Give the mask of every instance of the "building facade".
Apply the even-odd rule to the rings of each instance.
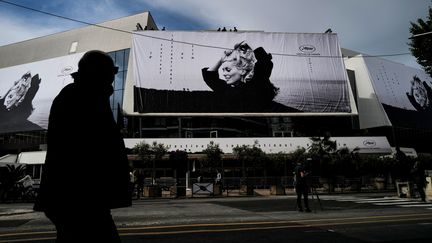
[[[241,142],[241,138],[270,139],[292,138],[330,135],[334,137],[366,137],[386,137],[393,146],[415,147],[427,152],[428,148],[415,141],[404,137],[404,125],[393,126],[381,104],[375,102],[373,106],[367,103],[364,92],[366,85],[373,89],[373,82],[365,79],[362,73],[365,68],[353,64],[344,69],[347,83],[344,97],[350,103],[349,112],[310,112],[306,108],[302,113],[272,112],[244,112],[240,111],[224,113],[194,112],[141,112],[133,105],[137,95],[142,95],[136,90],[138,64],[137,59],[137,38],[157,39],[160,32],[149,12],[131,16],[29,40],[0,47],[0,70],[5,72],[0,88],[1,96],[6,94],[12,81],[27,76],[34,78],[36,73],[27,73],[30,65],[51,66],[53,70],[37,71],[40,78],[42,72],[53,73],[53,80],[61,80],[57,88],[58,92],[64,84],[72,81],[68,74],[74,70],[81,55],[87,51],[97,49],[109,53],[119,68],[113,85],[115,90],[111,100],[112,109],[126,139],[130,141],[168,139],[183,139],[197,142],[201,139],[217,138],[231,139]],[[7,154],[16,154],[21,152],[43,150],[46,142],[46,127],[49,104],[42,110],[43,99],[42,94],[33,100],[33,104],[38,104],[37,109],[27,120],[40,125],[41,129],[14,129],[10,126],[0,132],[0,156]],[[316,46],[299,45],[301,57],[313,60]],[[192,55],[197,55],[204,45],[191,44]],[[211,31],[203,31],[192,34],[201,38],[201,36],[219,34]],[[411,127],[409,131],[422,133],[429,132],[428,128]],[[382,118],[387,122],[364,125],[369,121]],[[169,42],[163,51],[171,50],[171,55],[178,42],[173,44],[174,40],[169,48]],[[41,79],[39,92],[43,92],[47,81]],[[153,53],[156,58],[162,59],[162,47],[160,53]],[[280,58],[277,54],[272,56],[274,62]],[[173,33],[179,35],[189,37],[188,33]],[[129,147],[133,147],[134,143],[127,142]],[[148,69],[140,73],[148,74]],[[328,38],[337,38],[334,34]],[[312,67],[312,60],[307,63]],[[172,33],[164,32],[162,36]],[[273,33],[274,37],[281,34]],[[181,51],[181,58],[185,55]],[[353,53],[346,51],[347,55]],[[59,69],[55,70],[57,64]],[[173,67],[171,62],[171,72]]]

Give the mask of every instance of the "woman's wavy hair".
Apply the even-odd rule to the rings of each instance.
[[[234,50],[229,54],[226,56],[225,61],[233,62],[236,67],[240,70],[244,70],[245,71],[245,75],[243,76],[242,83],[246,83],[250,81],[254,75],[254,67],[257,60],[256,60],[254,52],[250,46],[244,42],[240,42],[234,46]]]

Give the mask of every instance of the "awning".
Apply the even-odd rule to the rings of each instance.
[[[18,155],[18,158],[17,163],[22,164],[43,164],[45,163],[46,151],[36,151],[34,152],[23,152]]]

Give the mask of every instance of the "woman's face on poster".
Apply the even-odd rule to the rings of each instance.
[[[21,79],[17,81],[7,94],[4,101],[4,105],[6,109],[10,109],[12,106],[17,105],[27,92],[30,85],[31,76],[26,76],[26,75],[21,78]]]
[[[233,61],[226,61],[221,65],[222,75],[227,84],[231,85],[235,85],[241,82],[242,79],[245,73],[245,71],[238,68]]]
[[[423,87],[419,84],[415,84],[417,85],[413,85],[412,90],[413,92],[413,96],[416,101],[420,106],[425,107],[427,104],[428,99],[427,97],[427,93],[424,87]]]

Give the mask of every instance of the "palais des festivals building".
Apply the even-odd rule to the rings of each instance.
[[[392,154],[392,147],[399,146],[405,148],[407,153],[430,152],[431,137],[430,116],[417,109],[410,94],[414,76],[430,85],[432,80],[422,71],[383,59],[365,57],[358,53],[340,48],[335,33],[317,34],[274,33],[251,31],[226,32],[210,31],[161,31],[148,11],[139,14],[0,47],[0,95],[4,112],[0,118],[0,159],[5,163],[41,164],[44,160],[46,145],[46,132],[50,103],[63,86],[72,81],[69,74],[76,71],[78,61],[85,52],[96,49],[109,53],[119,68],[113,85],[115,91],[111,98],[112,109],[123,132],[127,147],[131,148],[140,141],[164,143],[170,150],[183,150],[189,153],[199,153],[212,141],[218,144],[225,154],[232,154],[232,148],[238,145],[253,145],[256,141],[265,153],[289,153],[300,147],[310,146],[310,137],[328,134],[337,142],[338,148],[343,147],[363,153]],[[272,101],[261,99],[262,93],[254,93],[258,101],[245,97],[251,105],[238,105],[240,99],[218,94],[212,83],[219,81],[224,77],[203,79],[203,68],[212,66],[223,54],[223,48],[236,50],[243,41],[252,50],[262,47],[273,56],[270,80],[279,91]],[[25,80],[29,83],[38,77],[41,81],[36,94],[26,94],[33,107],[33,112],[25,120],[4,124],[11,112],[4,105],[5,96],[19,80]],[[263,59],[255,52],[255,65],[261,65]],[[26,85],[27,92],[33,88]],[[36,179],[40,169],[36,168]]]

